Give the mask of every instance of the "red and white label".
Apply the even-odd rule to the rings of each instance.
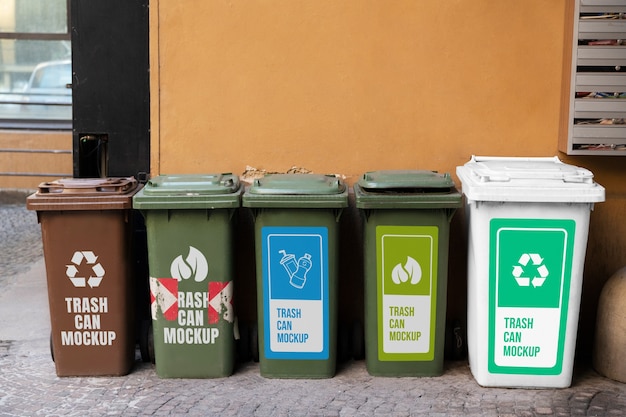
[[[150,284],[151,310],[153,320],[157,320],[157,314],[160,310],[164,319],[170,321],[177,321],[179,314],[179,309],[200,308],[207,308],[208,324],[217,324],[221,318],[231,323],[234,321],[235,316],[233,304],[233,285],[232,281],[226,282],[208,282],[208,307],[206,303],[207,293],[201,293],[187,292],[179,293],[178,280],[175,278],[156,278],[150,277]]]
[[[232,302],[233,294],[233,285],[231,280],[227,282],[209,282],[209,299],[208,314],[209,324],[215,324],[219,322],[220,316],[225,320],[232,323],[234,320],[234,311]]]
[[[169,321],[177,320],[178,312],[178,280],[175,278],[156,278],[150,277],[150,287],[151,307],[152,319],[157,320],[157,311],[161,311],[165,319]]]

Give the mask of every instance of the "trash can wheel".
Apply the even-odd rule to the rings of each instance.
[[[350,336],[349,326],[342,322],[338,323],[337,338],[337,359],[339,363],[344,363],[351,359],[351,353]]]
[[[351,334],[352,342],[352,353],[354,360],[361,360],[365,358],[364,327],[360,320],[355,320],[352,324]]]
[[[446,358],[452,360],[461,360],[465,358],[466,354],[466,337],[462,326],[460,320],[456,319],[447,323],[444,347],[444,353]]]
[[[258,325],[256,322],[250,329],[250,351],[252,356],[252,360],[255,362],[259,362],[259,352],[258,329]]]
[[[239,338],[236,342],[237,350],[237,358],[240,363],[245,363],[251,360],[250,333],[250,327],[247,323],[238,321],[238,328]]]
[[[143,362],[148,363],[155,363],[154,344],[154,340],[153,329],[151,320],[144,320],[141,324],[139,339],[139,344],[141,357]]]

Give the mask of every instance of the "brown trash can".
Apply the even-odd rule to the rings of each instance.
[[[27,198],[27,209],[36,210],[41,229],[46,270],[51,324],[51,351],[58,376],[77,376],[124,375],[130,372],[135,358],[134,289],[131,273],[132,197],[140,188],[136,179],[130,178],[62,179],[40,184],[38,191]]]

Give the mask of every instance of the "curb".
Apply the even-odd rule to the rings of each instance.
[[[25,204],[27,197],[35,192],[35,190],[25,189],[0,189],[0,204]]]

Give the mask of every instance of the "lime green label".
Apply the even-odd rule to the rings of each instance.
[[[489,355],[488,368],[491,373],[514,374],[559,375],[562,370],[571,276],[572,255],[574,246],[575,222],[571,220],[531,219],[492,219],[490,225],[489,325]]]
[[[436,314],[438,226],[376,226],[377,258],[378,359],[382,361],[429,361],[434,359],[434,334]]]

